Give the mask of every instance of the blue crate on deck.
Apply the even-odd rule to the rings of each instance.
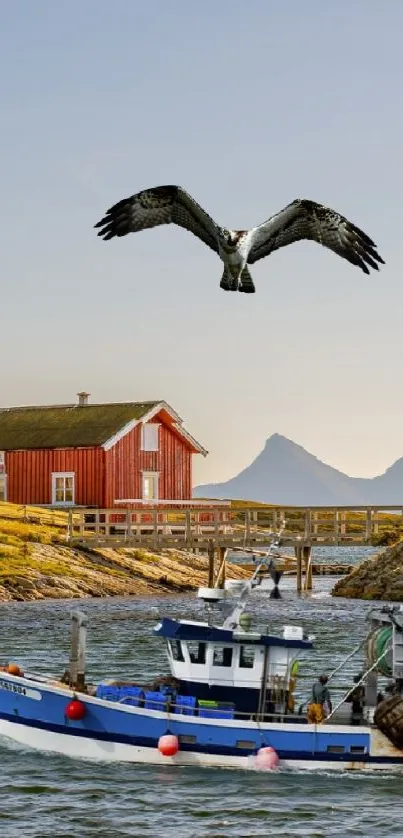
[[[194,715],[196,711],[197,700],[195,696],[185,696],[177,695],[175,702],[174,712],[179,714],[188,715]]]
[[[105,684],[98,684],[96,692],[96,697],[104,700],[111,701],[119,701],[120,695],[120,688],[116,686]]]
[[[164,711],[167,709],[168,700],[167,696],[160,692],[154,691],[145,692],[144,708],[146,709]]]
[[[144,694],[144,690],[139,687],[133,686],[121,686],[120,689],[120,702],[126,705],[136,706],[140,706],[143,702],[145,693]]]

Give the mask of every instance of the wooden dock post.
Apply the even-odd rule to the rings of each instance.
[[[126,514],[126,539],[129,544],[130,544],[132,536],[132,516],[131,509],[127,507]]]
[[[377,529],[375,524],[373,531],[372,528],[373,524],[372,511],[371,507],[368,507],[366,513],[365,541],[370,544],[372,532],[377,535]]]
[[[192,550],[193,546],[193,537],[192,528],[191,511],[186,509],[185,516],[185,530],[186,546],[188,550]]]
[[[309,545],[304,545],[303,550],[305,561],[305,591],[312,591],[312,547]]]
[[[225,583],[226,569],[226,556],[227,550],[224,546],[219,546],[217,551],[218,555],[219,563],[219,567],[216,579],[215,586],[219,588],[224,588]]]
[[[245,512],[244,535],[244,539],[245,547],[250,547],[251,541],[251,515],[250,510],[246,510]]]
[[[208,577],[208,587],[210,588],[214,587],[214,568],[215,548],[213,539],[209,539],[208,546],[208,556],[209,560]]]
[[[152,546],[155,551],[158,549],[158,513],[156,509],[152,510],[153,532]]]
[[[73,536],[73,531],[74,527],[73,520],[73,510],[69,509],[68,515],[67,532],[67,542],[71,547]]]
[[[72,622],[71,629],[71,646],[69,668],[69,683],[71,687],[80,690],[85,690],[85,664],[86,642],[86,634],[87,616],[82,612],[77,610],[71,613]]]
[[[297,561],[297,593],[301,593],[302,587],[302,545],[295,545],[295,553]]]
[[[303,589],[305,590],[312,590],[312,550],[311,545],[297,544],[294,549],[297,561],[297,593],[301,593]],[[304,585],[303,582],[303,564],[304,566]]]

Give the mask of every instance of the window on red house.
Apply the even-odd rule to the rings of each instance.
[[[159,451],[159,425],[155,423],[147,423],[142,425],[141,450],[146,451]]]
[[[52,504],[74,504],[74,480],[75,476],[74,473],[53,473],[52,478]]]

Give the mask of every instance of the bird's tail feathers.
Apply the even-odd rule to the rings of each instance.
[[[240,292],[249,293],[255,293],[255,288],[253,280],[249,271],[248,267],[245,267],[241,273],[240,282],[238,289]]]
[[[233,277],[229,270],[225,267],[221,278],[220,287],[227,291],[239,291],[245,293],[255,293],[255,287],[251,276],[248,267],[246,267],[242,270],[239,281]]]
[[[225,266],[220,283],[221,288],[227,291],[238,291],[238,284],[229,271]]]

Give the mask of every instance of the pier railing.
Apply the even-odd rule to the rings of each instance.
[[[69,512],[69,539],[71,543],[76,542],[101,545],[149,545],[155,548],[174,546],[205,550],[209,542],[213,541],[216,546],[252,547],[266,544],[271,533],[279,531],[283,524],[282,543],[290,546],[369,545],[375,542],[382,533],[393,528],[401,521],[403,526],[403,505],[389,506],[290,507],[276,506],[248,506],[224,503],[211,506],[205,505],[188,507],[150,506],[104,509],[73,508]]]

